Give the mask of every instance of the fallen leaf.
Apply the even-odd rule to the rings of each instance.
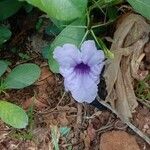
[[[93,124],[91,123],[89,123],[87,130],[87,135],[89,138],[91,142],[95,139],[96,135],[96,131],[93,127]]]
[[[39,100],[34,97],[30,97],[32,98],[27,99],[22,105],[25,110],[26,110],[31,107],[33,106],[40,110],[42,110],[42,109],[47,107],[47,105],[43,103]]]
[[[68,118],[67,120],[66,112],[61,112],[63,113],[59,113],[57,118],[59,123],[60,123],[61,126],[67,126],[69,123]]]
[[[114,59],[106,61],[106,69],[104,75],[107,87],[107,90],[108,94],[106,98],[106,102],[110,102],[110,103],[114,109],[115,107],[117,110],[123,118],[127,119],[132,117],[132,114],[135,110],[138,104],[136,98],[134,90],[134,79],[139,80],[140,80],[146,77],[147,71],[140,70],[140,64],[142,60],[143,59],[138,59],[142,56],[144,46],[145,46],[149,39],[150,25],[146,23],[146,22],[142,16],[134,14],[129,14],[125,16],[124,17],[118,26],[118,27],[114,35],[113,43],[112,44],[111,49],[114,54]]]

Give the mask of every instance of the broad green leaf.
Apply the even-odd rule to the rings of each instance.
[[[25,128],[28,124],[28,117],[23,109],[20,107],[11,103],[4,101],[0,101],[0,117],[2,120],[3,121],[7,124],[8,124],[15,128]]]
[[[51,24],[47,26],[45,30],[45,33],[50,36],[56,36],[62,31],[56,26],[57,25]]]
[[[4,84],[6,88],[4,89],[20,89],[28,86],[32,84],[39,78],[40,74],[40,69],[37,65],[30,63],[26,63],[28,64],[23,64],[19,65],[13,69],[11,73],[8,75],[6,79],[5,79],[3,84]]]
[[[77,20],[75,21],[69,25],[64,29],[63,30],[55,39],[51,45],[49,53],[49,59],[48,61],[50,69],[55,73],[59,73],[59,66],[55,59],[53,57],[53,53],[54,49],[58,46],[61,46],[65,44],[65,43],[69,43],[73,44],[77,46],[79,46],[79,44],[80,44],[85,33],[85,29],[84,28],[74,27],[77,26],[81,26],[85,25],[85,22],[80,20]],[[62,52],[63,54],[63,51]]]
[[[6,27],[4,26],[0,26],[0,45],[1,45],[7,41],[8,39],[9,41],[9,37],[10,38],[12,34],[10,30]],[[0,15],[1,15],[1,14],[0,13]]]
[[[121,3],[125,1],[123,0],[97,0],[97,2],[95,2],[95,4],[91,7],[93,8],[98,7],[99,8],[103,8],[113,6]]]
[[[68,21],[71,20],[78,18],[82,18],[81,17],[86,14],[85,13],[87,6],[87,0],[25,0],[28,2],[33,5],[37,7],[48,14],[49,17],[52,17],[57,19],[60,20]]]
[[[22,5],[22,3],[17,0],[0,0],[0,21],[5,19],[16,13],[21,7]]]
[[[148,19],[150,19],[150,0],[127,0],[134,9],[139,13],[144,16]]]
[[[6,64],[5,61],[1,60],[0,60],[0,78],[6,70],[8,66],[7,62]]]

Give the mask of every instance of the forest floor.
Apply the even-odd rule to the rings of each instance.
[[[35,31],[35,25],[41,13],[35,11],[32,15],[21,11],[9,19],[8,22],[13,30],[12,38],[5,45],[4,50],[0,52],[0,57],[10,61],[11,65],[8,71],[17,65],[26,62],[33,62],[40,66],[42,73],[40,79],[32,86],[19,90],[8,90],[7,93],[0,96],[1,99],[6,99],[22,107],[27,111],[29,118],[29,124],[27,128],[20,130],[14,129],[8,126],[1,121],[0,122],[0,150],[52,150],[58,143],[60,150],[99,150],[97,149],[106,150],[149,150],[150,146],[115,115],[111,111],[107,110],[101,111],[87,104],[79,104],[74,101],[69,94],[64,92],[63,78],[59,75],[54,74],[50,71],[46,60],[41,56],[41,51],[46,45],[50,41],[54,38],[44,34],[43,26],[39,31]],[[150,109],[141,103],[140,102],[133,116],[132,123],[144,133],[148,136],[150,136]],[[113,24],[112,28],[114,28]]]

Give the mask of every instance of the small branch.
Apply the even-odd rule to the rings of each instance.
[[[80,26],[68,25],[62,25],[62,27],[66,27],[69,26],[73,28],[74,28],[87,29],[87,26]]]
[[[77,126],[80,125],[81,125],[82,121],[82,108],[83,110],[82,104],[78,103],[77,106],[77,111],[78,109],[77,114]]]
[[[147,101],[143,99],[137,98],[138,101],[145,106],[150,109],[150,105],[146,102]]]
[[[61,98],[55,107],[49,110],[49,108],[46,110],[42,112],[39,112],[39,114],[47,114],[52,112],[57,108],[64,98],[66,94],[66,92],[63,92],[63,94]]]
[[[83,37],[79,46],[81,46],[82,42],[83,43],[87,36],[89,32],[89,30],[87,30]]]
[[[129,128],[130,128],[136,133],[144,140],[150,145],[150,138],[148,137],[136,127],[126,119],[122,119],[124,118],[115,111],[117,110],[115,110],[108,104],[102,100],[101,100],[99,96],[97,96],[97,99],[99,102],[100,103],[104,106],[110,110],[120,118],[122,122],[123,121],[126,125],[127,124]]]
[[[109,21],[105,23],[95,25],[91,27],[92,29],[105,26],[110,24],[114,22],[114,20],[110,20],[112,21]]]

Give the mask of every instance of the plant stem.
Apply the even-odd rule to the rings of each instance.
[[[114,20],[110,20],[112,21],[109,21],[105,23],[100,24],[92,26],[91,29],[92,29],[105,26],[110,24],[110,23],[114,22]]]
[[[87,36],[89,32],[89,30],[87,30],[84,35],[79,46],[79,48]]]

